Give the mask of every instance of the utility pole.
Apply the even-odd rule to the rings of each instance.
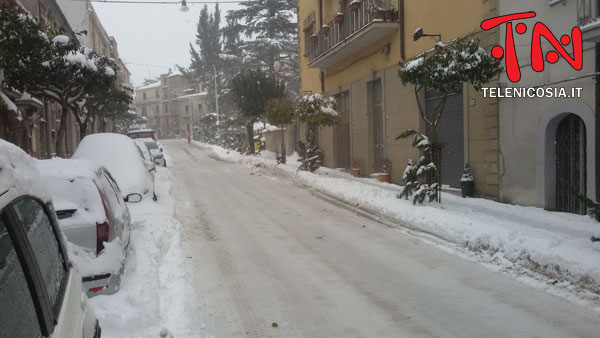
[[[219,98],[217,82],[217,77],[216,68],[214,64],[213,65],[214,76],[215,92],[216,110],[216,124],[219,125],[219,103],[218,98]]]

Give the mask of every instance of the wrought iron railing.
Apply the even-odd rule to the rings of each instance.
[[[309,54],[310,63],[337,45],[369,25],[374,22],[398,22],[398,7],[399,0],[354,0],[350,4],[343,12],[337,13],[336,17],[329,23],[320,27],[318,33],[312,36]]]
[[[600,0],[577,0],[578,25],[583,26],[597,20],[600,15],[598,11],[600,3]]]

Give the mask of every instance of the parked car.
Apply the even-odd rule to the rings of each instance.
[[[155,141],[157,141],[155,134],[155,131],[151,129],[142,129],[138,130],[133,130],[129,131],[127,135],[131,138],[133,139],[146,138],[150,138],[154,140]]]
[[[166,167],[166,160],[164,155],[163,150],[157,143],[151,139],[140,139],[140,141],[142,141],[146,147],[150,152],[154,158],[154,160],[157,165],[161,165],[165,167]]]
[[[138,193],[144,196],[150,196],[155,199],[156,198],[154,186],[154,168],[148,168],[141,154],[139,149],[131,138],[120,134],[104,133],[89,135],[83,138],[72,157],[74,159],[82,159],[91,161],[105,168],[112,174],[119,186],[125,198],[128,194]]]
[[[44,182],[50,191],[61,228],[67,239],[70,256],[83,277],[83,287],[89,297],[104,294],[113,294],[119,290],[121,277],[124,267],[130,231],[131,218],[126,202],[134,203],[142,200],[142,196],[137,193],[130,194],[124,198],[116,182],[105,168],[87,161],[70,159],[37,160],[37,165]]]
[[[3,337],[99,338],[101,334],[99,323],[82,290],[82,279],[77,270],[69,264],[69,258],[50,196],[41,179],[33,159],[18,147],[0,139],[0,331]]]
[[[143,159],[146,167],[151,173],[154,173],[156,169],[156,165],[154,157],[146,146],[145,143],[135,138],[134,142],[139,151],[140,155]]]

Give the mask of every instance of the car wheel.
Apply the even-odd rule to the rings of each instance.
[[[154,192],[153,195],[153,201],[157,201],[157,196]]]
[[[167,167],[166,160],[164,160],[163,165],[165,168]]]

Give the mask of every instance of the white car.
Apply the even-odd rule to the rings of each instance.
[[[69,263],[67,252],[63,241],[63,237],[49,194],[40,177],[33,159],[18,147],[0,139],[0,330],[2,337],[40,337],[67,338],[97,338],[101,336],[101,330],[97,319],[82,288],[81,276]]]
[[[139,139],[135,141],[139,141],[143,143],[154,158],[154,162],[158,165],[163,165],[161,166],[166,167],[166,160],[163,151],[162,147],[159,146],[159,144],[151,139]]]
[[[138,193],[144,196],[149,196],[156,200],[154,184],[154,172],[155,168],[149,168],[142,156],[139,149],[131,138],[120,134],[106,133],[87,135],[82,139],[80,143],[72,157],[74,159],[82,159],[91,161],[107,169],[113,176],[117,182],[122,192],[124,197],[130,194]]]
[[[135,193],[124,198],[116,182],[105,168],[87,161],[70,159],[37,160],[37,165],[41,175],[52,196],[61,229],[67,238],[70,257],[83,277],[83,287],[89,297],[112,294],[119,290],[121,277],[124,267],[129,239],[131,220],[129,210],[125,202],[135,203],[142,200],[142,195]]]

